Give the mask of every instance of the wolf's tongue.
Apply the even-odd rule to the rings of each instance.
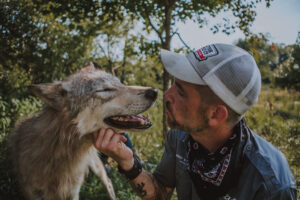
[[[138,115],[134,116],[115,116],[107,118],[105,120],[106,123],[114,127],[124,129],[146,129],[152,126],[152,124],[150,120],[147,118],[149,118],[147,114],[146,117],[145,117],[141,115]]]

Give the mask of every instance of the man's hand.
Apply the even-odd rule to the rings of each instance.
[[[132,150],[123,143],[127,141],[126,137],[125,137],[119,133],[111,129],[100,129],[100,130],[93,133],[94,137],[94,146],[101,152],[112,158],[119,164],[122,169],[126,171],[130,170],[133,166],[134,163],[133,154]]]
[[[120,166],[123,170],[128,171],[132,168],[134,163],[133,154],[132,150],[123,143],[128,139],[119,133],[114,131],[111,129],[101,129],[98,131],[94,132],[94,146],[100,151],[110,157],[114,159]],[[143,199],[158,199],[165,200],[170,199],[172,194],[173,190],[172,188],[165,187],[159,184],[152,175],[143,170],[135,179],[130,181],[132,186]]]

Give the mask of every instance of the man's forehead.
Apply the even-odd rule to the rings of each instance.
[[[177,87],[179,86],[180,87],[187,92],[191,92],[194,91],[198,93],[201,91],[201,93],[202,93],[208,90],[208,86],[206,85],[198,85],[191,83],[189,83],[185,81],[175,78],[174,82],[177,86]]]
[[[178,84],[184,87],[191,87],[196,88],[198,85],[184,81],[176,78],[174,80],[175,84]]]

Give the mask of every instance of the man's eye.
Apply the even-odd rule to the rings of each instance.
[[[177,91],[180,96],[184,96],[183,92],[181,90],[177,90]]]

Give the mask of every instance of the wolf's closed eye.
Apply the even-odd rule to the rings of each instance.
[[[97,92],[112,92],[116,90],[117,89],[111,88],[106,88],[104,89],[94,91]]]
[[[114,95],[115,93],[113,92],[117,90],[113,88],[106,88],[104,89],[100,89],[95,91],[95,94],[102,99],[106,100],[112,98]]]

